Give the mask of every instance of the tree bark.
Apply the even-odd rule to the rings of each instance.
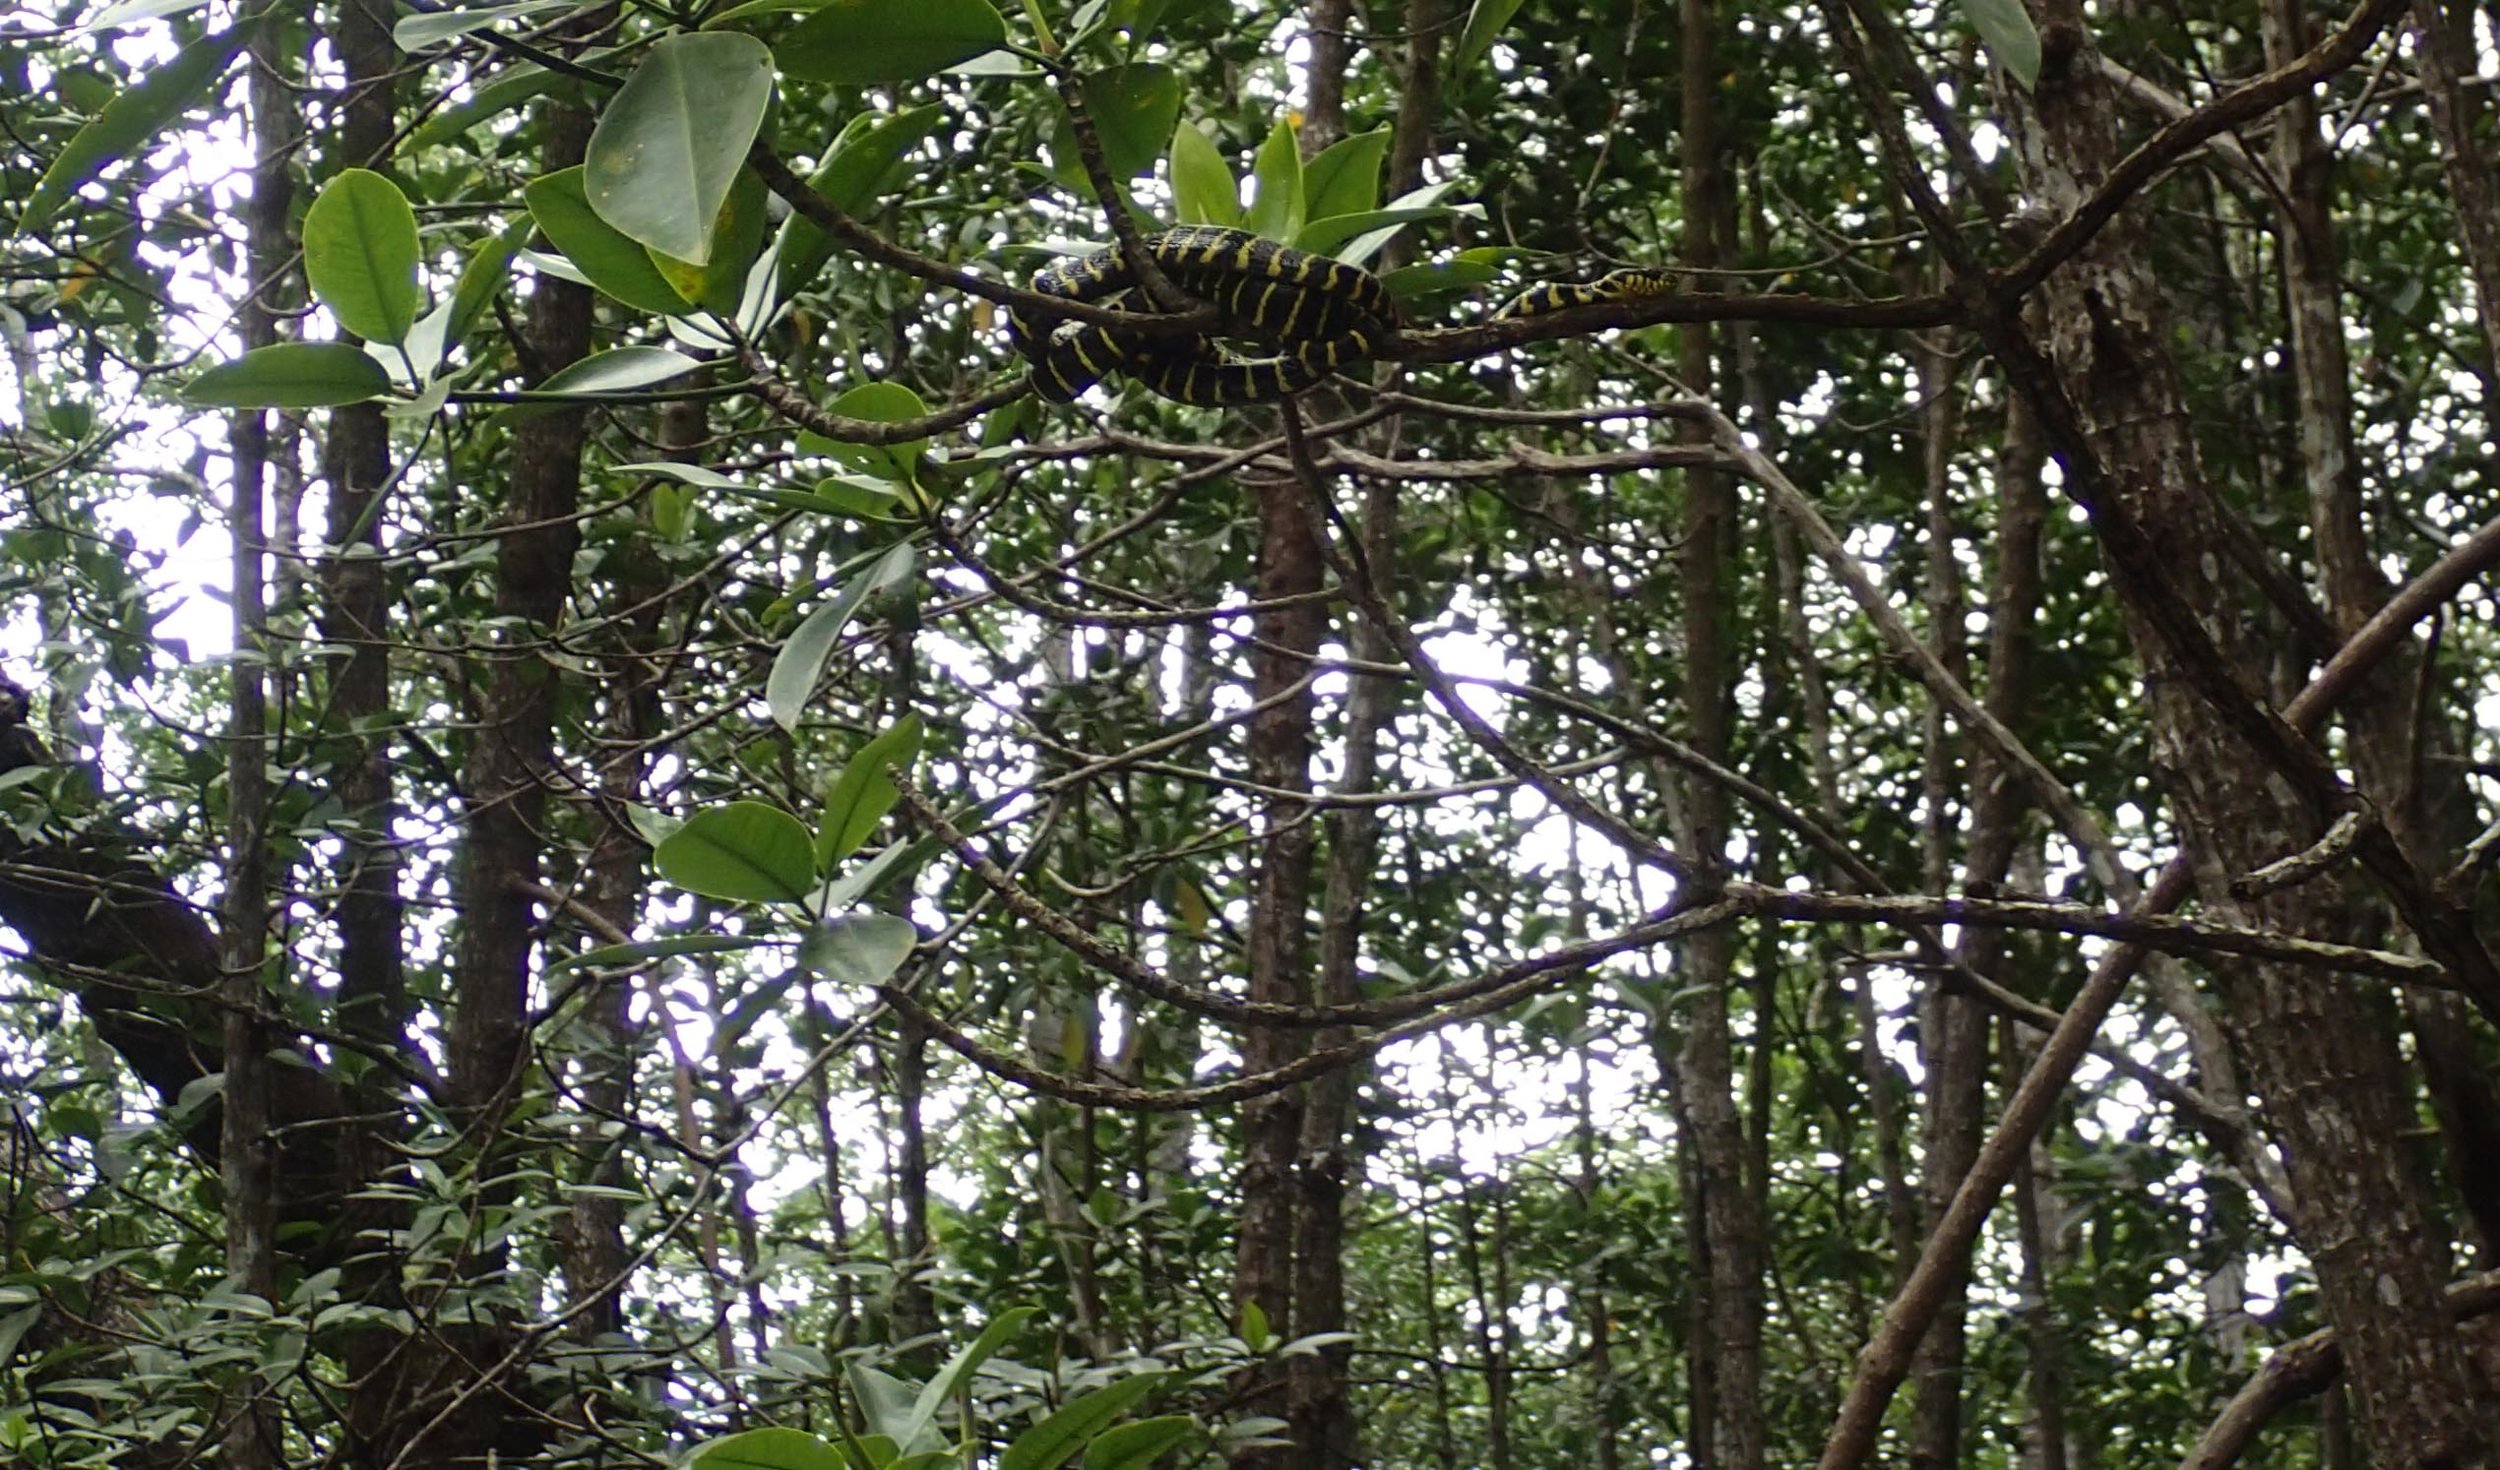
[[[1731,1019],[1735,932],[1720,926],[1691,934],[1680,947],[1675,983],[1692,997],[1675,1074],[1688,1131],[1678,1130],[1707,1246],[1706,1299],[1715,1382],[1708,1436],[1714,1462],[1723,1470],[1761,1470],[1765,1451],[1761,1409],[1763,1231],[1745,1169],[1750,1154],[1736,1100]],[[1722,472],[1692,468],[1683,475],[1685,502],[1678,560],[1682,590],[1688,740],[1700,756],[1728,764],[1735,650],[1728,618],[1734,598],[1736,503],[1733,482]],[[1717,127],[1716,15],[1711,0],[1682,0],[1682,170],[1685,228],[1679,252],[1687,267],[1705,272],[1721,264],[1720,233],[1735,204]],[[1726,794],[1716,781],[1685,781],[1677,844],[1708,885],[1722,877],[1730,826]],[[1714,380],[1715,333],[1697,323],[1679,332],[1678,374],[1690,390],[1707,396]],[[1706,427],[1688,423],[1686,435],[1707,438]]]
[[[2241,592],[2208,549],[2226,544],[2226,528],[2199,465],[2168,340],[2169,320],[2135,210],[2127,210],[2047,282],[2051,356],[2042,363],[1999,316],[1991,343],[2037,408],[2110,560],[2151,694],[2156,759],[2205,903],[2219,918],[2298,934],[2327,932],[2342,903],[2341,885],[2328,879],[2252,901],[2235,896],[2230,880],[2311,843],[2320,817],[2273,766],[2235,702],[2263,684],[2265,652],[2249,640],[2239,609]],[[2346,1340],[2367,1436],[2382,1465],[2460,1470],[2494,1464],[2495,1397],[2479,1382],[2439,1304],[2445,1257],[2394,1142],[2406,1122],[2381,1024],[2350,984],[2236,961],[2215,965],[2233,1033],[2290,1168],[2300,1242],[2316,1267],[2327,1316]],[[2051,59],[2027,105],[2016,107],[2016,133],[2030,187],[2053,208],[2073,209],[2117,159],[2114,99],[2091,59],[2083,15],[2070,0],[2042,6]]]

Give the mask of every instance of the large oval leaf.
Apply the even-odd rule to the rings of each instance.
[[[2020,0],[1961,0],[1962,8],[1991,55],[2026,92],[2034,89],[2043,57],[2039,33]]]
[[[42,229],[69,195],[115,161],[126,156],[182,112],[219,77],[252,36],[260,19],[256,16],[195,41],[135,85],[117,95],[71,138],[33,187],[15,225],[16,234],[32,234]]]
[[[889,769],[898,765],[908,768],[918,752],[923,731],[917,714],[907,714],[889,729],[876,736],[848,762],[827,797],[823,820],[819,828],[817,854],[820,868],[858,851],[900,797]]]
[[[1257,153],[1253,164],[1254,194],[1244,219],[1244,226],[1262,237],[1286,242],[1298,235],[1305,218],[1301,159],[1296,131],[1290,119],[1279,120]]]
[[[858,914],[830,917],[800,942],[799,960],[825,979],[844,984],[874,985],[886,982],[908,957],[919,936],[908,920],[888,914]],[[899,1407],[897,1417],[906,1417]]]
[[[1451,64],[1453,72],[1471,68],[1489,49],[1493,41],[1521,6],[1523,0],[1474,0]]]
[[[182,400],[195,406],[237,408],[317,408],[360,402],[387,395],[392,385],[383,366],[358,347],[338,342],[294,342],[263,347],[201,373],[182,390]]]
[[[770,102],[773,83],[772,56],[762,42],[736,31],[705,31],[667,37],[657,43],[603,112],[585,154],[585,194],[593,209],[616,230],[673,259],[698,267],[709,262],[716,219],[736,180]]]
[[[1096,1435],[1162,1384],[1165,1375],[1147,1374],[1120,1380],[1105,1388],[1076,1397],[1010,1442],[999,1461],[1000,1470],[1056,1470]]]
[[[605,351],[580,360],[549,376],[535,391],[550,393],[612,393],[633,391],[675,378],[703,366],[698,360],[665,348],[630,346]]]
[[[805,897],[814,880],[813,845],[806,828],[791,814],[759,801],[740,801],[698,812],[654,849],[654,862],[661,875],[684,889],[713,898],[736,901],[795,902]]]
[[[532,216],[548,238],[595,288],[636,309],[670,315],[685,313],[690,305],[672,288],[654,264],[647,249],[606,222],[588,203],[583,167],[576,166],[534,179],[522,191]]]
[[[700,265],[653,253],[654,264],[677,293],[727,318],[737,314],[749,271],[762,249],[767,225],[769,191],[758,174],[743,169],[717,216],[711,259]]]
[[[1086,110],[1094,123],[1112,177],[1124,181],[1151,169],[1173,137],[1181,100],[1181,85],[1173,69],[1159,64],[1143,63],[1110,68],[1085,77],[1081,90]],[[1063,116],[1053,151],[1055,170],[1075,188],[1085,177],[1074,147],[1073,128]]]
[[[1341,139],[1320,153],[1305,166],[1303,182],[1307,218],[1313,221],[1374,210],[1378,205],[1380,173],[1390,139],[1390,129],[1383,128]]]
[[[1202,1432],[1194,1420],[1184,1415],[1170,1415],[1118,1425],[1096,1437],[1087,1447],[1082,1463],[1083,1470],[1149,1470],[1172,1448]]]
[[[419,241],[416,218],[405,196],[390,179],[366,169],[348,168],[329,181],[307,211],[301,234],[309,288],[345,329],[366,340],[396,346],[405,342],[421,302],[417,280]]]
[[[1183,224],[1237,225],[1241,216],[1237,183],[1226,160],[1197,123],[1183,121],[1173,135],[1169,158],[1169,170],[1177,220]]]
[[[829,0],[784,38],[774,52],[784,71],[797,79],[852,85],[917,81],[1001,45],[1007,37],[1004,22],[987,0]]]
[[[845,1470],[847,1460],[839,1450],[813,1435],[785,1427],[770,1427],[736,1434],[715,1441],[697,1450],[688,1462],[688,1470]]]

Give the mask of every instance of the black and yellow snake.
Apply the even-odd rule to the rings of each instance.
[[[1169,229],[1143,237],[1144,250],[1173,286],[1219,310],[1225,321],[1217,333],[1156,336],[1126,333],[1102,324],[1068,321],[1051,326],[1015,313],[1010,320],[1010,341],[1029,363],[1032,386],[1046,399],[1069,402],[1111,371],[1122,372],[1163,397],[1188,405],[1218,407],[1277,401],[1312,386],[1344,366],[1366,359],[1398,328],[1395,304],[1378,276],[1358,266],[1280,244],[1244,230],[1204,225]],[[1030,282],[1035,293],[1080,302],[1118,305],[1138,284],[1138,274],[1117,246],[1048,266]],[[1670,291],[1663,274],[1635,269],[1616,271],[1592,284],[1541,284],[1517,296],[1496,314],[1497,319]],[[1269,356],[1240,356],[1217,339],[1228,334],[1251,338],[1275,349]]]

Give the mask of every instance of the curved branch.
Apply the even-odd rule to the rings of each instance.
[[[2300,1399],[2320,1393],[2333,1384],[2342,1371],[2340,1348],[2332,1329],[2323,1329],[2280,1345],[2217,1416],[2181,1465],[2180,1470],[2223,1470],[2236,1463],[2261,1428],[2281,1409]],[[2446,1292],[2446,1307],[2452,1319],[2460,1321],[2500,1312],[2500,1270],[2450,1284]]]
[[[2055,268],[2076,254],[2144,187],[2166,167],[2227,130],[2262,115],[2322,79],[2353,64],[2406,9],[2406,0],[2366,0],[2342,25],[2300,56],[2223,94],[2157,132],[2119,161],[2093,195],[2021,260],[1997,276],[1991,284],[2000,301],[2009,305],[2040,285]]]

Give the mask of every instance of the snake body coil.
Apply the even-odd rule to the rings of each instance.
[[[1034,388],[1047,399],[1070,401],[1110,371],[1121,371],[1167,399],[1196,406],[1227,406],[1275,401],[1311,386],[1347,364],[1367,358],[1395,329],[1395,307],[1378,277],[1357,266],[1278,244],[1242,230],[1194,225],[1147,235],[1141,242],[1148,256],[1174,286],[1223,313],[1225,332],[1274,345],[1274,356],[1240,357],[1209,334],[1151,337],[1093,323],[1064,322],[1048,329],[1019,315],[1010,318],[1011,339],[1030,364]],[[1123,304],[1139,278],[1117,246],[1045,268],[1030,283],[1038,294],[1085,302]]]
[[[1030,383],[1047,400],[1069,402],[1111,372],[1122,372],[1167,399],[1193,406],[1221,407],[1277,401],[1310,387],[1347,365],[1368,358],[1396,331],[1396,305],[1378,276],[1358,266],[1276,243],[1241,229],[1189,225],[1148,235],[1140,241],[1145,254],[1177,289],[1215,308],[1225,318],[1218,332],[1150,336],[1091,322],[1042,323],[1017,312],[1010,317],[1010,341],[1030,365]],[[1033,276],[1030,288],[1039,294],[1071,301],[1145,309],[1135,268],[1116,245],[1052,265]],[[1659,272],[1625,268],[1587,284],[1538,284],[1497,311],[1496,320],[1672,291],[1671,279]],[[1218,338],[1242,336],[1273,347],[1273,356],[1239,356]]]

